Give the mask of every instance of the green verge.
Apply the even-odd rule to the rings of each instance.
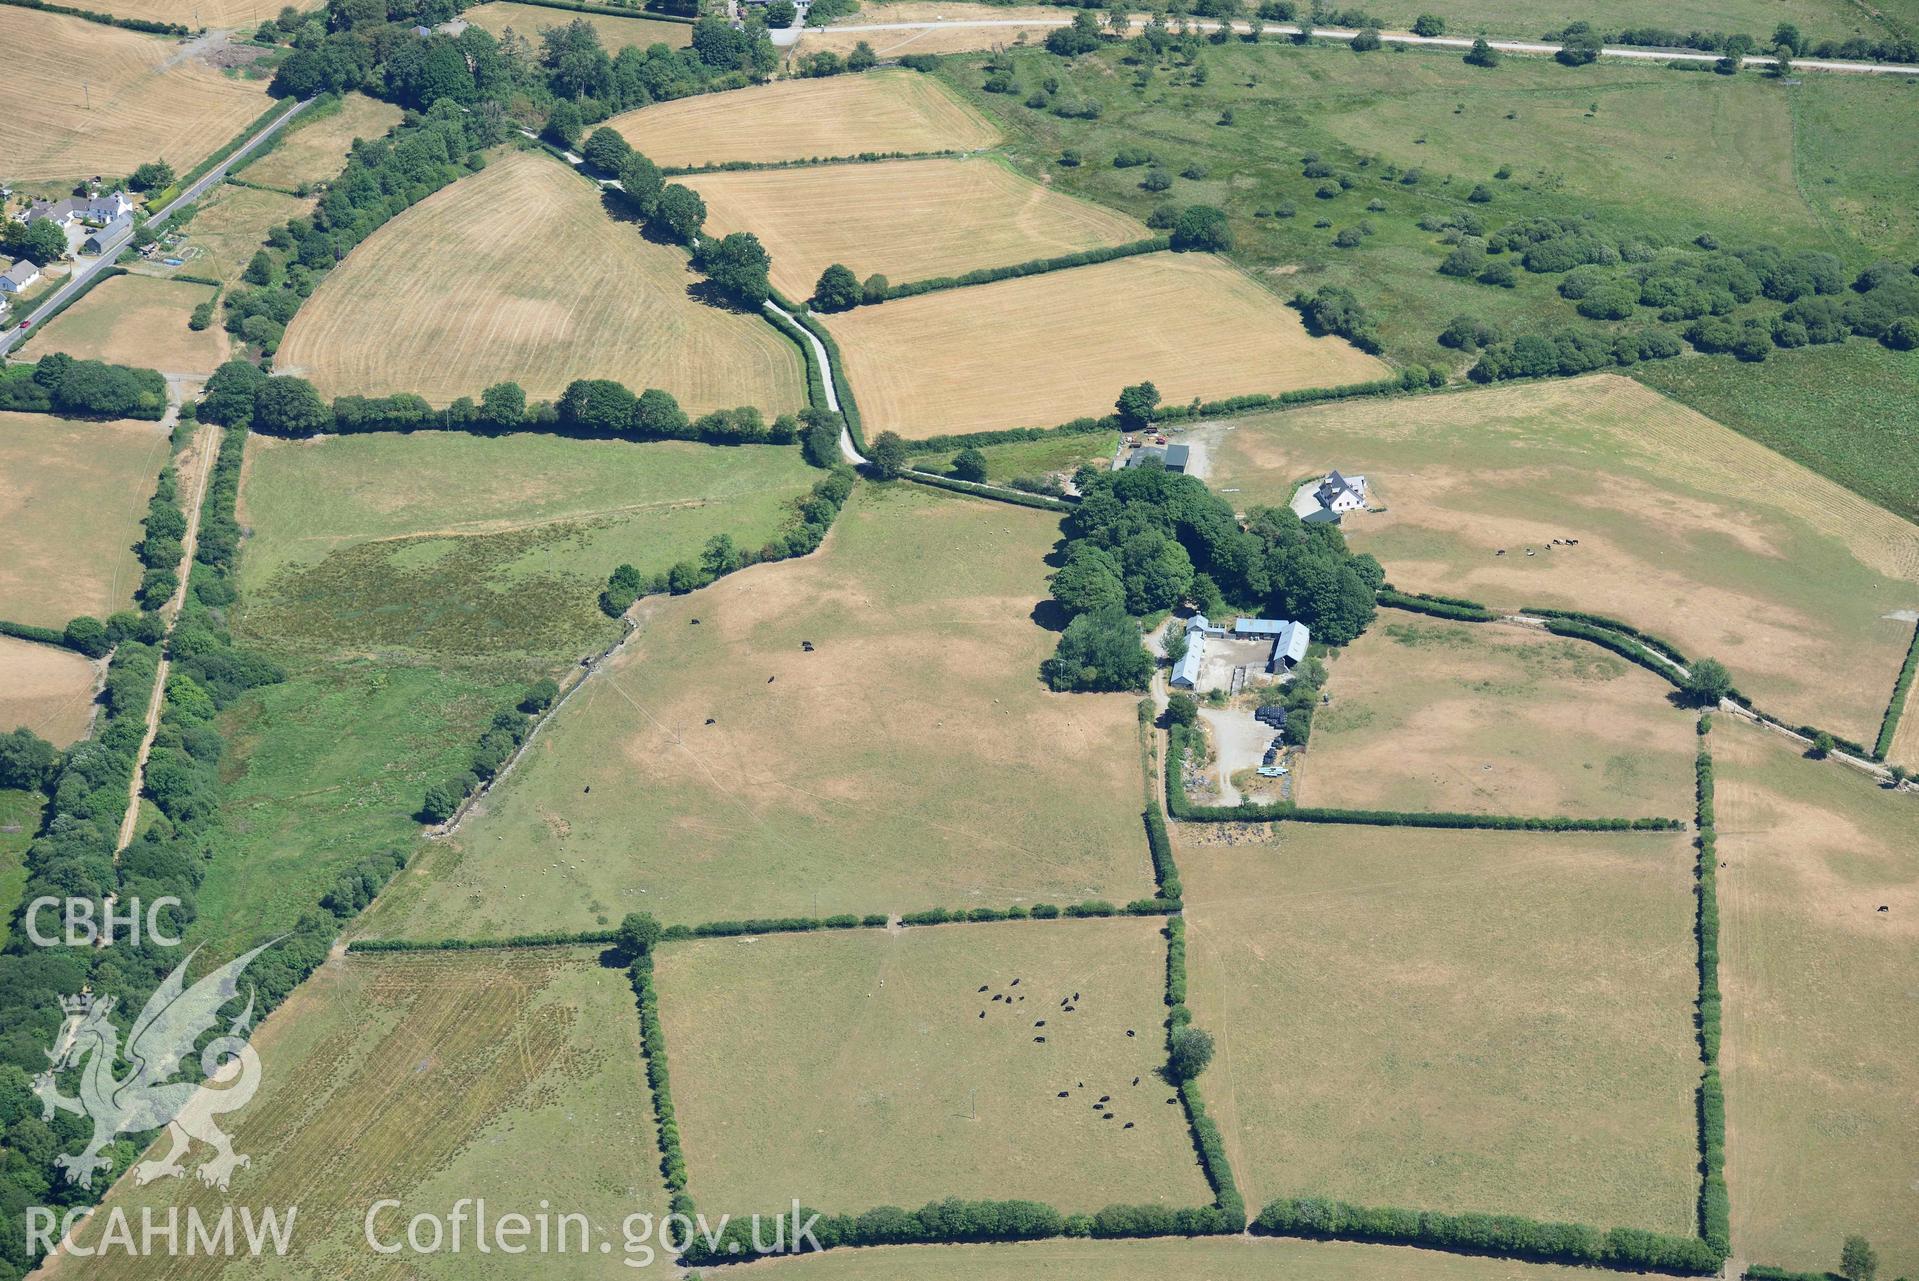
[[[1296,806],[1289,803],[1244,803],[1234,806],[1202,806],[1193,804],[1186,796],[1180,780],[1188,745],[1188,727],[1175,725],[1170,728],[1165,775],[1167,810],[1178,820],[1208,822],[1291,822],[1456,829],[1516,830],[1567,832],[1680,831],[1686,824],[1675,818],[1593,818],[1348,809]]]
[[[1915,634],[1896,682],[1872,753],[1874,760],[1885,761],[1898,727],[1916,675],[1919,670],[1919,626],[1915,626]]]

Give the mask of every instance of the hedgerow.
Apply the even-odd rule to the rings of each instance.
[[[1548,617],[1545,621],[1547,630],[1557,635],[1584,640],[1610,650],[1677,686],[1681,685],[1681,678],[1671,662],[1638,640],[1611,630],[1565,619]]]
[[[1884,761],[1890,749],[1919,667],[1919,627],[1915,627],[1914,636],[1897,679],[1878,734],[1872,756],[1876,761]]]
[[[542,947],[601,945],[614,942],[618,932],[610,930],[580,932],[551,932],[516,935],[495,939],[452,938],[431,940],[387,939],[358,939],[348,944],[349,953],[388,953],[497,950]]]
[[[655,1113],[660,1172],[670,1193],[673,1213],[692,1213],[692,1201],[686,1192],[687,1172],[671,1090],[666,1043],[658,1009],[658,997],[651,955],[635,957],[629,969],[629,976],[636,993],[644,1054]]]
[[[952,289],[979,285],[1111,261],[1128,257],[1170,250],[1172,241],[1168,235],[999,267],[978,269],[956,276],[937,277],[887,286],[882,297],[872,298],[867,302],[882,302]]]
[[[1415,612],[1458,621],[1485,622],[1497,620],[1499,614],[1478,603],[1461,599],[1402,592],[1383,586],[1376,595],[1379,604],[1411,612]]]
[[[1696,883],[1699,988],[1697,1011],[1699,1046],[1704,1069],[1697,1097],[1701,1184],[1698,1208],[1700,1231],[1704,1241],[1722,1256],[1730,1253],[1730,1203],[1724,1172],[1725,1114],[1723,1087],[1717,1064],[1721,1037],[1721,995],[1718,976],[1719,912],[1716,893],[1716,826],[1713,760],[1703,746],[1696,756],[1698,851]]]
[[[912,152],[896,151],[876,152],[870,151],[852,154],[766,161],[729,161],[690,165],[660,166],[661,175],[669,177],[721,172],[764,171],[905,160],[960,158],[971,153],[952,149]]]
[[[1076,504],[1070,500],[989,485],[970,482],[917,470],[908,470],[901,473],[901,478],[916,483],[953,492],[999,501],[1018,506],[1056,512],[1071,511]]]
[[[1142,815],[1146,831],[1160,897],[1175,904],[1183,898],[1183,890],[1164,817],[1156,805],[1148,805]]]
[[[1627,1228],[1599,1229],[1579,1224],[1544,1222],[1511,1215],[1453,1214],[1386,1207],[1365,1207],[1328,1199],[1300,1197],[1280,1199],[1266,1206],[1252,1224],[1256,1233],[1412,1245],[1467,1253],[1632,1270],[1638,1269],[1694,1275],[1716,1272],[1725,1259],[1704,1240]]]
[[[1648,633],[1620,620],[1588,612],[1529,606],[1517,611],[1526,615],[1588,624],[1634,638],[1654,652],[1682,666],[1687,665],[1688,659],[1677,646],[1654,634]]]
[[[182,24],[127,17],[99,11],[51,3],[46,0],[0,0],[2,4],[78,18],[101,25],[113,26],[144,33],[180,37],[190,36],[194,30]]]
[[[158,371],[91,360],[77,360],[63,353],[50,353],[31,366],[0,378],[0,411],[52,413],[71,418],[96,419],[133,418],[156,422],[164,416],[167,397],[165,380]]]

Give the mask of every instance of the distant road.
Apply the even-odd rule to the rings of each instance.
[[[949,29],[1014,29],[1070,25],[1071,18],[1044,17],[1028,19],[996,19],[860,24],[836,24],[828,28],[811,28],[833,33],[890,32]],[[1919,65],[1793,58],[1791,69],[1857,74],[1919,75]],[[1600,50],[1601,57],[1662,63],[1676,61],[1709,64],[1719,62],[1720,54],[1607,46]],[[1432,46],[1470,50],[1475,38],[1456,36],[1422,37],[1409,32],[1380,32],[1382,42],[1413,46]],[[1564,46],[1548,42],[1490,39],[1486,42],[1496,51],[1550,56]],[[1355,30],[1315,26],[1313,37],[1349,42],[1358,34]],[[1270,24],[1263,28],[1266,33],[1285,36],[1298,35],[1301,29],[1295,24]],[[1768,68],[1776,63],[1772,56],[1752,55],[1742,59],[1745,67]],[[1197,31],[1218,30],[1218,22],[1200,21],[1192,24]],[[1135,17],[1133,26],[1142,25],[1143,20]],[[1235,25],[1234,30],[1246,31],[1245,25]]]
[[[270,137],[309,106],[312,99],[301,101],[269,123],[229,156],[147,220],[144,226],[157,228],[181,209],[199,198],[209,189],[223,180],[232,167],[249,156]],[[113,263],[132,238],[134,229],[130,228],[106,247],[98,257],[78,261],[64,284],[42,300],[25,319],[35,327],[55,309],[84,289],[94,277]],[[20,320],[13,320],[0,338],[0,357],[4,357],[32,329],[22,328]]]

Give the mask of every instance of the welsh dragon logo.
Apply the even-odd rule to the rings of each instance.
[[[244,1011],[200,1052],[204,1083],[171,1080],[202,1034],[214,1026],[220,1007],[238,995],[240,973],[275,940],[240,956],[187,988],[184,977],[197,948],[157,987],[129,1031],[123,1056],[131,1071],[117,1078],[118,1032],[109,1017],[115,1001],[87,994],[60,998],[64,1019],[47,1071],[34,1078],[33,1090],[43,1103],[43,1118],[50,1121],[58,1108],[93,1120],[94,1134],[82,1152],[55,1156],[68,1181],[91,1188],[94,1172],[112,1165],[100,1152],[120,1134],[144,1132],[166,1126],[171,1146],[161,1158],[140,1162],[133,1170],[137,1184],[185,1173],[180,1161],[195,1138],[215,1151],[195,1169],[202,1183],[225,1190],[234,1170],[251,1162],[236,1151],[214,1118],[244,1106],[257,1089],[262,1067],[247,1038],[254,1006],[251,993]],[[81,1067],[79,1098],[61,1095],[54,1074]]]

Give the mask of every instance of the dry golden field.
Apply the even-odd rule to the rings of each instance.
[[[826,318],[845,356],[846,371],[869,432],[892,430],[909,439],[959,432],[1051,425],[1078,417],[1109,413],[1122,386],[1151,379],[1168,403],[1367,381],[1389,373],[1388,366],[1338,338],[1308,336],[1295,311],[1237,270],[1213,255],[1160,253],[895,301]]]
[[[194,307],[213,298],[216,292],[208,286],[128,273],[100,283],[34,335],[29,354],[34,357],[59,351],[80,359],[94,359],[175,373],[210,374],[226,357],[229,338],[217,320],[204,331],[192,331],[187,324]]]
[[[186,237],[179,247],[186,263],[180,268],[168,268],[156,258],[145,262],[135,269],[143,274],[165,275],[177,272],[220,280],[230,285],[237,281],[254,254],[262,248],[266,235],[275,226],[310,213],[314,199],[224,184],[200,202],[200,210],[186,227]]]
[[[853,1213],[887,1204],[919,1205],[948,1196],[1034,1199],[1074,1214],[1116,1203],[1197,1206],[1212,1200],[1180,1108],[1157,1073],[1166,1063],[1163,919],[1026,922],[706,940],[668,946],[658,956],[656,979],[692,1196],[710,1212],[749,1212],[785,1206],[796,1195],[811,1209]],[[806,1016],[791,1017],[796,975],[804,975]]]
[[[59,15],[0,6],[0,48],[32,56],[9,56],[0,83],[0,173],[18,182],[124,174],[146,161],[161,157],[183,172],[231,139],[267,108],[266,82],[229,78],[197,58],[185,56],[175,41]]]
[[[1396,587],[1474,598],[1501,610],[1529,605],[1584,610],[1620,619],[1669,640],[1690,656],[1711,656],[1729,665],[1741,689],[1771,713],[1872,742],[1912,633],[1912,623],[1886,616],[1919,607],[1919,527],[1632,380],[1605,374],[1558,382],[1375,403],[1324,406],[1253,417],[1214,427],[1210,484],[1232,492],[1239,507],[1287,503],[1299,478],[1331,468],[1368,476],[1378,512],[1349,515],[1341,527],[1355,548],[1378,556]]]
[[[271,150],[242,169],[237,175],[250,182],[289,189],[332,180],[342,169],[353,140],[382,138],[403,116],[399,107],[355,92],[346,94],[339,109],[310,123],[298,119],[292,128],[277,135]]]
[[[650,1095],[631,985],[625,969],[601,964],[596,949],[535,949],[482,953],[335,957],[303,984],[253,1035],[262,1066],[258,1096],[220,1122],[250,1164],[234,1172],[228,1192],[202,1186],[192,1171],[209,1150],[197,1144],[182,1160],[188,1173],[139,1186],[123,1177],[102,1203],[139,1223],[142,1210],[192,1207],[212,1222],[226,1205],[299,1208],[289,1251],[259,1260],[114,1251],[54,1268],[54,1277],[151,1281],[368,1276],[445,1281],[501,1281],[510,1277],[606,1278],[637,1273],[624,1262],[622,1219],[630,1213],[665,1213]],[[462,1250],[379,1257],[368,1246],[364,1226],[376,1201],[389,1198],[401,1204],[380,1210],[373,1224],[381,1241],[403,1240],[411,1215],[446,1217],[462,1198],[484,1198],[489,1221],[511,1213],[584,1214],[608,1252],[574,1246],[540,1254],[537,1274],[526,1270],[527,1257],[483,1255],[475,1249],[471,1203]],[[82,1229],[81,1242],[100,1238],[104,1218]]]
[[[788,80],[746,90],[682,99],[615,116],[610,123],[635,147],[663,166],[812,159],[875,152],[914,152],[980,149],[998,142],[999,132],[971,107],[961,102],[930,76],[899,70],[817,79]]]
[[[603,47],[612,55],[629,46],[644,49],[660,42],[676,48],[690,44],[693,27],[687,24],[652,20],[647,18],[585,13],[498,0],[465,10],[460,17],[498,36],[509,28],[538,48],[540,32],[546,28],[567,26],[576,21],[585,21],[594,28]]]
[[[757,233],[771,255],[773,284],[792,298],[807,298],[825,267],[839,262],[862,279],[877,272],[897,284],[1062,255],[1142,239],[1153,233],[1131,217],[1054,192],[1019,175],[995,159],[980,157],[702,175],[686,180],[708,203],[707,227],[717,235],[746,229]]]
[[[681,250],[646,241],[635,227],[611,220],[592,186],[542,153],[507,152],[482,171],[434,195],[382,227],[332,272],[290,326],[275,362],[279,371],[303,373],[326,395],[415,392],[440,405],[510,377],[535,398],[556,398],[572,379],[598,377],[670,391],[690,413],[751,403],[771,414],[799,408],[805,401],[804,373],[798,348],[761,319],[697,302],[686,291],[697,280]]]
[[[33,731],[60,749],[85,736],[92,719],[95,665],[80,654],[63,648],[0,636],[0,725],[3,733],[22,726]]]
[[[1549,1220],[1692,1234],[1698,1185],[1694,1093],[1701,1071],[1692,1023],[1697,984],[1691,849],[1684,834],[1588,834],[1392,829],[1281,824],[1263,842],[1189,824],[1177,828],[1186,903],[1191,1009],[1218,1044],[1202,1085],[1249,1207],[1283,1196],[1325,1196],[1367,1205],[1516,1214]]]
[[[275,16],[279,10],[271,0],[90,0],[84,7],[109,13],[115,16],[184,24],[190,27],[248,27]]]
[[[1357,642],[1336,653],[1327,687],[1332,701],[1317,713],[1299,784],[1303,803],[1339,807],[1578,816],[1687,817],[1693,812],[1694,716],[1671,705],[1670,684],[1625,660],[1583,642],[1520,628],[1446,622],[1388,610]]]
[[[168,433],[155,422],[70,422],[47,414],[0,413],[0,530],[0,620],[58,628],[80,613],[101,617],[130,606],[142,572],[131,547],[141,536],[139,523],[168,455]]]
[[[847,55],[863,40],[882,58],[894,58],[909,54],[943,54],[1041,42],[1051,29],[1065,24],[1069,16],[1056,8],[1041,6],[927,3],[919,0],[904,3],[866,6],[834,28],[809,28],[787,54],[789,59],[824,51]],[[877,30],[841,30],[840,28],[878,25],[895,29]],[[967,26],[949,25],[964,22],[990,25]]]
[[[1887,754],[1887,761],[1905,766],[1910,769],[1919,770],[1919,681],[1915,681],[1906,693],[1901,716]]]
[[[1727,1167],[1735,1254],[1746,1259],[1792,1269],[1823,1270],[1835,1264],[1845,1235],[1864,1233],[1880,1253],[1880,1276],[1919,1275],[1919,1219],[1911,1211],[1919,1172],[1919,1063],[1912,1050],[1919,1042],[1919,840],[1919,798],[1893,794],[1846,768],[1807,761],[1789,740],[1721,716],[1707,742],[1715,760],[1724,1027],[1722,1066],[1727,1102]]]

